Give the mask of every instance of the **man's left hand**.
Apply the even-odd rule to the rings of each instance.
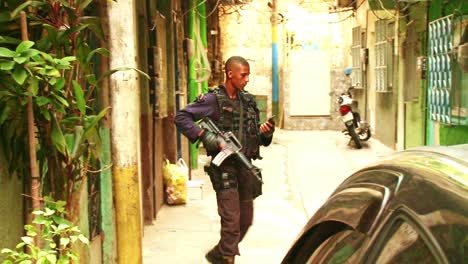
[[[267,137],[271,137],[273,134],[275,130],[275,125],[268,121],[260,125],[260,132],[261,132],[263,136]]]

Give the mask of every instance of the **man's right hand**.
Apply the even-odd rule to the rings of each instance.
[[[223,139],[217,135],[213,133],[208,131],[204,131],[201,136],[201,138],[203,145],[208,152],[214,152],[219,151],[223,149],[225,145],[225,143]]]

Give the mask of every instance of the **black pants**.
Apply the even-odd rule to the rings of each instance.
[[[221,225],[220,240],[218,244],[218,247],[222,255],[229,256],[240,255],[238,244],[241,242],[247,232],[253,221],[253,200],[241,201],[240,202],[238,189],[232,188],[218,191],[216,194],[217,197],[218,213],[221,218]]]

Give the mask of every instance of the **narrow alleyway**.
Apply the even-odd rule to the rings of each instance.
[[[273,145],[262,149],[263,160],[255,161],[256,165],[262,168],[265,181],[264,194],[256,200],[255,220],[253,226],[240,246],[241,256],[236,259],[236,263],[244,264],[271,263],[279,263],[307,219],[330,194],[338,184],[352,172],[392,150],[373,140],[359,150],[348,147],[346,138],[337,131],[295,131],[277,130]],[[219,237],[219,220],[216,209],[215,195],[209,182],[209,178],[199,169],[193,173],[194,179],[204,181],[203,194],[196,188],[188,190],[191,198],[185,206],[163,206],[154,225],[145,227],[143,245],[144,264],[162,263],[173,264],[186,263],[191,264],[207,263],[204,259],[204,253],[214,245]],[[202,155],[200,159],[201,165],[208,159]]]

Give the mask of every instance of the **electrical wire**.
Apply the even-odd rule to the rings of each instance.
[[[327,22],[330,24],[334,24],[343,22],[352,17],[355,15],[353,11],[351,14],[344,18],[337,21]]]
[[[214,14],[216,10],[217,9],[219,4],[220,4],[221,0],[217,0],[217,2],[213,8],[209,13],[209,14],[205,16],[206,15],[201,15],[203,14],[199,13],[198,8],[196,9],[195,10],[199,16],[206,19],[207,18]]]
[[[347,20],[348,19],[355,15],[355,11],[353,10],[351,14],[343,19],[341,19],[338,21],[327,22],[330,24],[340,23]],[[365,2],[367,1],[363,1],[354,9],[357,10],[361,7],[364,2]]]
[[[182,17],[184,17],[190,12],[194,10],[198,10],[196,9],[203,4],[204,4],[209,0],[205,0],[203,1],[189,9],[184,13],[183,12]]]

